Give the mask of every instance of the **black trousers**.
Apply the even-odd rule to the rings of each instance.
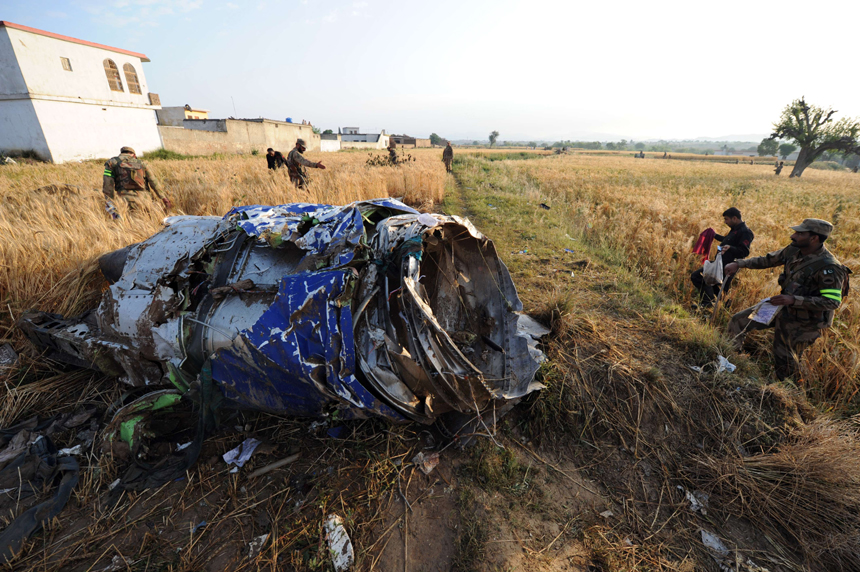
[[[693,285],[699,292],[701,303],[706,306],[709,306],[713,304],[718,290],[714,286],[708,285],[704,282],[703,275],[703,269],[699,269],[691,274],[690,278]],[[735,276],[736,275],[732,275],[724,278],[724,283],[723,292],[727,293],[730,288]]]

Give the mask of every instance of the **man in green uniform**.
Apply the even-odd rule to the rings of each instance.
[[[103,177],[103,192],[110,206],[112,200],[116,196],[122,197],[127,203],[130,210],[137,208],[138,193],[151,190],[164,204],[168,209],[173,204],[162,194],[161,185],[147,165],[137,158],[134,150],[130,147],[125,146],[120,149],[120,155],[110,159],[105,163]]]
[[[446,170],[448,173],[452,172],[453,153],[453,149],[450,142],[448,140],[447,145],[443,151],[442,159],[446,166]]]
[[[847,285],[850,270],[843,266],[823,244],[832,232],[833,224],[819,219],[805,219],[801,225],[791,227],[795,232],[791,237],[791,245],[761,257],[738,260],[724,267],[726,274],[733,275],[739,268],[762,269],[785,265],[779,280],[781,294],[770,298],[769,303],[782,307],[769,325],[749,319],[756,308],[749,308],[734,315],[728,327],[729,334],[737,348],[741,348],[746,332],[774,327],[773,353],[776,377],[781,380],[788,378],[797,379],[800,355],[821,335],[821,331],[832,325],[834,313],[841,303],[843,294],[843,285]]]
[[[305,141],[301,138],[296,140],[296,146],[289,152],[286,162],[291,182],[298,188],[303,189],[306,187],[308,180],[307,175],[303,167],[326,169],[321,162],[314,163],[304,158],[302,154],[306,149]]]

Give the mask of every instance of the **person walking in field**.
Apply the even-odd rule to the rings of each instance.
[[[396,150],[396,142],[393,140],[389,140],[388,150],[389,156],[389,161],[392,166],[398,164],[398,160]]]
[[[777,162],[776,166],[774,171],[776,176],[779,176],[784,166],[784,162]]]
[[[149,191],[156,195],[164,204],[167,209],[172,206],[171,201],[162,194],[161,186],[158,180],[146,164],[136,157],[136,153],[131,147],[123,146],[119,155],[108,160],[104,165],[103,182],[103,192],[110,208],[115,196],[119,196],[127,203],[130,210],[138,208],[136,201],[139,197],[138,193]]]
[[[325,166],[320,162],[312,162],[304,158],[303,154],[306,149],[306,145],[304,139],[298,138],[295,146],[289,153],[286,160],[286,164],[291,182],[298,188],[305,189],[308,182],[307,174],[303,167],[325,169]]]
[[[792,226],[791,245],[763,256],[733,262],[725,267],[726,274],[733,275],[741,268],[764,269],[783,265],[784,269],[778,280],[781,290],[780,294],[769,299],[769,303],[780,308],[769,325],[750,319],[757,307],[749,308],[734,315],[729,323],[728,332],[739,351],[748,331],[774,327],[773,354],[776,376],[780,381],[790,377],[796,382],[799,369],[799,359],[806,348],[821,336],[821,331],[832,326],[834,313],[847,293],[849,269],[841,264],[824,244],[834,228],[832,224],[820,219],[805,219],[800,225]]]
[[[721,243],[722,260],[725,274],[725,266],[737,260],[746,258],[749,254],[751,244],[754,239],[754,233],[750,230],[742,219],[741,213],[736,207],[732,207],[723,212],[724,223],[731,229],[727,235],[714,234],[714,239]],[[714,303],[716,296],[713,286],[705,283],[703,276],[703,269],[701,268],[691,274],[691,282],[698,291],[700,299],[700,308],[710,308]],[[725,276],[722,288],[723,293],[728,292],[734,276]]]
[[[453,153],[453,149],[450,141],[448,141],[447,145],[443,151],[442,159],[445,164],[447,173],[451,173],[452,171]]]

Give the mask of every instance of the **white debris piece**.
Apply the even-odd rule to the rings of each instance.
[[[726,572],[769,572],[769,570],[756,564],[749,558],[739,561],[735,556],[719,537],[705,530],[701,530],[702,543],[708,548],[712,556],[717,563],[721,571]],[[735,565],[739,562],[739,565],[736,570]]]
[[[703,516],[707,516],[707,503],[709,498],[708,494],[701,491],[690,492],[678,484],[677,488],[684,492],[686,498],[690,503],[690,509],[694,512],[700,511]]]
[[[332,558],[332,561],[336,572],[344,572],[350,569],[354,563],[354,556],[353,547],[341,519],[338,515],[330,514],[325,523],[326,538]]]
[[[421,224],[432,228],[438,225],[438,220],[430,214],[426,213],[419,214],[417,221]]]
[[[720,355],[718,358],[718,365],[716,373],[721,373],[725,371],[731,373],[735,371],[737,366],[729,362],[728,359]]]
[[[178,444],[177,442],[177,446],[176,451],[181,451],[190,446],[193,442],[189,442],[182,444]]]
[[[612,511],[608,510],[607,510],[600,513],[600,516],[607,519],[615,515],[614,514]]]
[[[79,444],[73,447],[60,449],[57,454],[60,456],[81,455],[83,451],[83,445]]]
[[[229,451],[222,456],[223,460],[228,464],[232,464],[236,466],[229,472],[233,473],[237,472],[251,457],[258,446],[261,442],[254,438],[248,438],[237,447]]]
[[[426,455],[420,452],[412,458],[412,463],[416,465],[427,475],[431,473],[439,463],[439,452],[436,452]]]
[[[262,549],[266,542],[269,536],[268,532],[267,534],[262,535],[254,538],[250,544],[249,542],[249,559],[254,559],[261,553]]]

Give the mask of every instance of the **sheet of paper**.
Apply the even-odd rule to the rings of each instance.
[[[756,306],[756,310],[751,314],[749,319],[756,322],[767,325],[770,324],[782,308],[783,307],[774,305],[769,302],[770,298],[767,299],[763,300]]]

